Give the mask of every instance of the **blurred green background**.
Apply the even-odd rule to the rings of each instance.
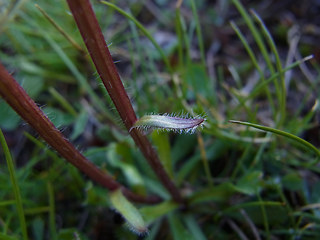
[[[165,199],[163,203],[153,206],[135,204],[149,225],[149,234],[139,236],[131,232],[120,215],[113,210],[108,199],[108,191],[92,182],[48,147],[26,123],[0,98],[0,125],[10,150],[21,195],[29,238],[37,240],[46,239],[320,239],[319,203],[320,199],[319,168],[318,160],[314,153],[294,141],[240,125],[231,124],[227,120],[242,120],[286,131],[302,138],[319,147],[319,113],[318,109],[319,63],[319,1],[204,1],[186,0],[177,8],[177,2],[164,0],[144,1],[110,1],[128,15],[121,14],[117,8],[97,1],[91,1],[109,48],[138,117],[151,113],[205,116],[206,122],[203,129],[192,135],[160,131],[147,133],[167,171],[188,201],[190,207],[183,209],[170,201],[170,196],[159,182],[123,126],[117,113],[93,66],[66,2],[61,0],[22,1],[0,1],[0,61],[63,133],[91,161],[105,171],[112,174],[116,180],[140,194],[156,194]],[[20,239],[23,232],[14,193],[14,184],[8,182],[10,173],[1,147],[0,152],[0,239]],[[310,55],[315,56],[307,62],[302,59]]]

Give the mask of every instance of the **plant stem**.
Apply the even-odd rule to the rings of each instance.
[[[5,138],[3,133],[1,129],[0,130],[0,145],[2,146],[8,169],[10,176],[10,180],[12,185],[15,198],[15,202],[17,209],[18,214],[20,223],[20,227],[23,239],[28,240],[28,236],[27,227],[25,216],[25,211],[23,205],[23,201],[20,190],[19,186],[19,182],[17,178],[15,169],[13,161]]]
[[[127,94],[124,88],[105,41],[89,0],[67,0],[70,9],[76,22],[80,32],[102,81],[108,92],[128,131],[129,131],[137,119],[137,118]],[[134,128],[130,133],[135,142],[162,183],[170,193],[175,201],[182,203],[183,201],[178,189],[169,177],[161,163],[156,152],[153,148],[147,137]]]
[[[95,165],[84,157],[62,134],[53,124],[23,89],[6,70],[3,65],[0,64],[0,94],[9,105],[28,123],[36,130],[43,139],[63,157],[69,162],[87,175],[93,180],[112,191],[121,188],[124,195],[132,201],[150,203],[155,203],[160,201],[160,198],[154,196],[146,197],[135,194],[114,180],[112,176],[108,175],[95,166]]]

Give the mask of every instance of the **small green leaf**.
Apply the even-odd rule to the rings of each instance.
[[[44,112],[53,123],[56,127],[60,128],[61,127],[66,126],[70,124],[74,121],[74,117],[70,114],[64,112],[58,109],[51,107],[46,107],[42,109]]]
[[[197,192],[193,195],[190,197],[189,202],[191,204],[197,204],[206,202],[210,201],[219,202],[225,202],[229,199],[231,195],[235,193],[236,191],[235,186],[230,183],[223,183],[221,184],[213,187],[209,187],[205,188],[202,190]]]
[[[141,194],[144,194],[145,192],[144,182],[141,175],[136,167],[133,163],[132,154],[131,156],[130,147],[124,142],[120,143],[111,143],[108,147],[106,154],[104,157],[107,157],[107,160],[109,164],[113,167],[120,169],[122,173],[131,187]]]
[[[166,171],[172,179],[173,177],[173,167],[171,155],[171,151],[170,146],[168,133],[156,131],[154,131],[151,136],[154,144],[156,146],[159,156],[160,160],[162,163]]]
[[[204,123],[205,119],[200,117],[194,118],[190,118],[186,116],[179,117],[179,116],[172,115],[168,115],[164,114],[165,115],[146,115],[137,120],[133,126],[130,130],[130,131],[134,128],[142,129],[147,130],[151,128],[152,129],[160,129],[170,131],[175,131],[180,133],[184,132],[189,133],[193,133],[198,127],[202,127],[203,123]]]
[[[30,97],[34,99],[35,98],[37,97],[43,88],[44,84],[44,82],[43,78],[33,75],[24,75],[22,78],[22,86],[26,91]]]
[[[195,239],[200,240],[205,240],[207,239],[204,233],[203,234],[203,229],[201,229],[201,227],[196,219],[195,218],[197,217],[190,215],[188,215],[183,218],[184,222],[194,237]]]
[[[171,201],[165,201],[161,203],[156,205],[151,206],[147,206],[140,209],[140,211],[147,223],[150,223],[161,217],[174,210],[178,208],[180,206],[176,203]]]
[[[59,230],[59,232],[58,239],[61,240],[68,240],[73,239],[71,240],[85,239],[80,236],[82,235],[78,233],[78,229],[74,228],[66,228]]]
[[[72,134],[70,138],[73,140],[75,140],[77,138],[83,133],[89,118],[88,113],[86,111],[82,111],[78,117],[77,118],[75,122],[74,128]]]
[[[237,183],[234,189],[244,194],[251,195],[255,195],[258,190],[260,186],[260,184],[259,184],[261,180],[262,172],[258,171],[252,171],[254,172],[249,172],[248,174],[244,176],[239,180],[238,179]]]
[[[302,189],[303,189],[303,180],[299,174],[295,173],[290,173],[286,175],[282,178],[282,181],[283,187],[291,191],[298,191]]]
[[[184,89],[187,93],[188,100],[189,99],[196,99],[196,95],[200,95],[208,100],[211,100],[213,95],[213,87],[210,80],[207,75],[205,67],[201,64],[196,64],[192,63],[194,64],[189,64],[188,66],[183,73],[183,79],[185,79],[185,81],[183,85]]]
[[[6,130],[13,130],[18,127],[19,124],[21,120],[19,116],[6,102],[1,99],[0,100],[0,127]]]
[[[131,230],[139,235],[143,235],[143,234],[147,233],[148,230],[146,225],[140,213],[136,207],[130,202],[128,201],[122,193],[120,189],[118,189],[110,193],[110,200],[113,206],[126,220],[129,225]]]
[[[168,217],[168,219],[171,231],[172,231],[173,239],[176,240],[182,240],[180,239],[189,240],[189,239],[191,240],[195,239],[188,229],[187,228],[181,221],[181,217],[180,219],[176,214],[169,214]]]
[[[43,219],[42,219],[39,217],[38,217],[32,221],[32,225],[33,235],[35,240],[42,240],[44,237],[44,224],[45,226]]]

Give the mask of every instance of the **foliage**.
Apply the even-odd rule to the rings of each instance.
[[[318,83],[319,67],[316,62],[299,56],[300,51],[306,56],[312,53],[304,42],[294,45],[295,37],[290,35],[294,27],[283,23],[274,27],[285,28],[289,35],[288,46],[282,42],[283,31],[269,28],[256,3],[256,11],[248,12],[238,0],[219,5],[191,0],[175,7],[168,1],[155,1],[157,4],[135,1],[92,2],[93,6],[106,40],[133,106],[140,120],[135,126],[158,127],[163,128],[180,122],[167,114],[188,115],[191,121],[200,119],[203,129],[192,134],[160,131],[144,132],[152,143],[167,174],[178,188],[183,198],[183,203],[173,200],[172,195],[159,180],[129,135],[127,126],[123,125],[93,65],[65,0],[38,1],[38,7],[29,1],[13,1],[3,6],[0,30],[0,59],[7,69],[54,123],[92,163],[105,173],[112,175],[114,180],[142,196],[157,195],[163,200],[153,205],[145,203],[131,203],[118,191],[109,191],[96,184],[52,150],[18,116],[4,101],[0,98],[0,126],[6,139],[0,131],[1,148],[0,177],[1,192],[0,203],[0,239],[137,239],[296,239],[318,239],[320,234],[319,209],[320,194],[317,137],[318,95],[314,90]],[[132,219],[139,215],[139,224],[144,221],[141,232],[148,226],[148,234],[141,236],[132,233],[119,213]],[[170,117],[169,122],[159,124],[157,118],[164,116]],[[197,116],[205,116],[205,123]],[[276,133],[290,138],[279,138]],[[229,120],[245,125],[232,124]],[[252,126],[269,132],[258,131]]]

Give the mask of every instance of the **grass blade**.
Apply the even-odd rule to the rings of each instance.
[[[262,84],[263,83],[265,82],[265,78],[262,70],[258,63],[258,61],[253,51],[245,37],[240,30],[236,24],[232,21],[230,22],[231,26],[236,33],[238,37],[242,43],[246,50],[254,66],[258,72],[261,79]],[[274,103],[272,98],[270,90],[268,86],[265,86],[265,91],[273,113],[275,111],[274,107]]]
[[[182,68],[183,66],[184,60],[185,58],[183,48],[184,47],[183,34],[184,30],[183,29],[183,24],[180,11],[180,7],[176,7],[175,16],[175,24],[176,34],[178,39],[178,43],[177,47],[178,51],[179,67]],[[190,49],[186,48],[186,52],[190,51],[188,50]]]
[[[183,239],[188,240],[194,240],[193,236],[190,232],[182,222],[180,218],[175,214],[172,214],[172,213],[168,215],[168,220],[172,234],[174,240],[179,240]]]
[[[49,200],[49,226],[51,238],[52,239],[54,240],[57,239],[57,234],[55,216],[55,209],[54,194],[54,190],[52,185],[49,181],[47,184],[47,188]]]
[[[170,65],[169,61],[167,57],[162,49],[156,41],[144,26],[135,18],[130,14],[124,11],[120,8],[113,4],[109,2],[103,1],[100,2],[112,8],[128,19],[132,21],[142,32],[152,43],[157,50],[160,54],[169,71],[172,72],[172,69]]]
[[[279,54],[274,41],[270,33],[262,20],[254,10],[251,10],[252,15],[253,15],[255,20],[257,21],[261,28],[262,32],[266,39],[268,44],[269,44],[271,50],[275,57],[277,70],[280,74],[280,78],[279,76],[280,82],[280,97],[281,95],[280,104],[280,117],[277,123],[277,126],[281,126],[283,123],[285,119],[286,111],[286,91],[284,75],[282,72],[283,70]]]
[[[174,179],[174,175],[173,164],[171,154],[171,149],[169,136],[168,134],[164,132],[154,131],[151,136],[154,144],[156,147],[157,148],[160,160],[171,179]]]
[[[184,222],[194,237],[195,239],[199,240],[203,240],[207,239],[198,223],[193,216],[189,215],[188,215],[184,218]]]
[[[231,21],[230,24],[233,29],[236,33],[241,42],[245,48],[254,66],[257,70],[261,79],[264,79],[263,70],[262,72],[260,65],[259,67],[258,61],[253,51],[245,37],[239,28],[235,23],[234,21]]]
[[[24,240],[28,239],[27,229],[25,217],[24,210],[22,202],[22,199],[18,183],[12,158],[8,147],[5,138],[1,129],[0,130],[0,140],[6,160],[10,176],[10,179],[12,184],[15,197],[16,201],[16,205],[19,217],[20,224],[22,235]]]
[[[78,117],[76,116],[78,115],[76,111],[73,107],[65,98],[65,97],[60,94],[55,88],[51,87],[49,89],[50,94],[59,102],[64,109],[74,117]]]
[[[232,0],[233,3],[236,7],[242,16],[245,22],[249,28],[252,34],[255,41],[258,46],[265,61],[272,76],[275,72],[275,70],[268,52],[264,42],[258,30],[254,24],[253,21],[239,0]],[[275,78],[274,83],[276,89],[276,93],[278,102],[281,102],[282,96],[281,98],[281,93],[279,85]],[[274,114],[276,114],[275,111]]]
[[[196,26],[196,30],[198,41],[199,49],[200,51],[202,64],[205,66],[205,54],[203,40],[202,35],[201,28],[197,11],[196,4],[195,0],[191,0],[190,3],[191,1],[192,14],[193,12],[194,19]]]
[[[211,173],[209,164],[206,151],[204,142],[203,138],[200,133],[197,133],[197,137],[198,143],[200,150],[201,157],[203,164],[203,165],[205,172],[208,183],[211,186],[213,186],[213,179]]]
[[[243,125],[259,129],[264,131],[269,132],[282,136],[286,137],[295,141],[299,143],[316,154],[319,159],[320,156],[320,152],[315,146],[303,139],[297,136],[287,132],[273,128],[260,125],[247,122],[238,121],[234,120],[229,120],[229,122]]]
[[[62,28],[58,25],[56,21],[49,16],[44,9],[43,9],[37,4],[35,4],[35,7],[39,9],[39,10],[42,14],[56,29],[59,33],[63,36],[78,50],[84,54],[86,54],[85,50]]]

